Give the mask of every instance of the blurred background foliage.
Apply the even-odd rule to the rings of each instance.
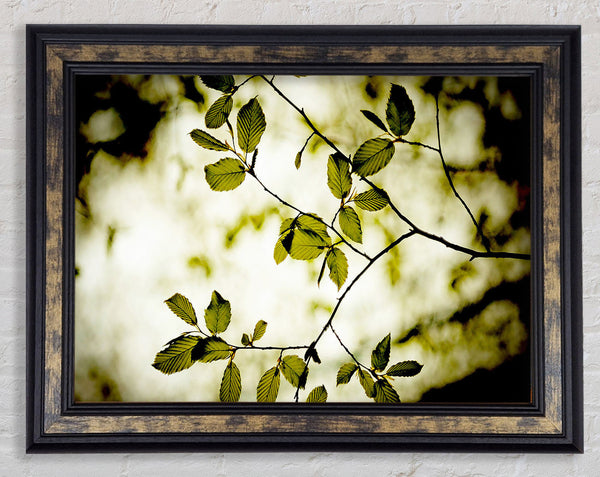
[[[212,192],[204,180],[203,167],[220,157],[196,146],[187,134],[194,128],[204,128],[204,113],[219,95],[194,76],[149,75],[121,76],[84,75],[76,79],[76,147],[77,195],[76,199],[75,396],[78,401],[217,401],[219,384],[226,363],[198,364],[176,375],[166,376],[151,367],[156,352],[171,338],[186,330],[185,324],[172,315],[163,301],[178,291],[190,298],[200,316],[216,289],[232,304],[233,319],[224,337],[234,343],[261,318],[270,324],[263,345],[310,344],[326,321],[339,295],[333,283],[316,284],[320,263],[287,260],[277,267],[272,256],[281,220],[294,215],[249,179],[232,193]],[[395,381],[402,402],[528,402],[530,398],[530,265],[528,261],[471,258],[420,237],[413,237],[391,251],[353,288],[335,320],[336,330],[358,358],[367,363],[372,347],[390,331],[392,335],[392,362],[415,359],[425,366],[419,376]],[[442,148],[457,188],[492,241],[492,249],[528,253],[530,249],[530,87],[528,79],[504,77],[457,77],[281,76],[274,81],[342,151],[353,154],[362,142],[381,133],[359,111],[366,108],[383,117],[391,83],[403,84],[414,104],[417,118],[407,139],[437,146],[434,95],[439,94]],[[300,117],[257,77],[242,87],[234,97],[234,113],[250,98],[258,96],[268,122],[255,168],[260,179],[287,201],[330,221],[337,207],[326,186],[327,144],[313,136],[304,152],[299,171],[293,161],[311,132]],[[471,221],[449,188],[437,153],[400,143],[389,166],[373,177],[405,214],[424,229],[470,248],[482,249]],[[318,348],[323,364],[312,364],[307,390],[324,383],[331,401],[367,401],[358,383],[335,388],[335,373],[348,358],[332,336],[325,336]],[[373,255],[408,230],[387,208],[377,213],[359,213],[363,225],[364,251]],[[242,400],[254,401],[259,375],[275,364],[278,352],[245,352],[235,359],[242,373]],[[365,263],[348,251],[351,279]],[[294,389],[282,386],[279,401],[291,400]],[[222,140],[229,139],[225,127],[213,133]]]

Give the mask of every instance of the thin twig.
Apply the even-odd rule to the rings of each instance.
[[[250,346],[242,346],[234,345],[228,342],[222,338],[220,338],[231,348],[232,348],[234,352],[238,350],[246,350],[250,349],[259,350],[278,350],[283,351],[297,349],[307,349],[311,346],[309,345],[280,346],[256,346],[253,344]],[[196,327],[199,333],[209,339],[212,335],[205,333],[197,324]]]
[[[297,106],[280,90],[276,87],[273,81],[268,79],[264,76],[260,76],[263,80],[269,84],[276,93],[280,96],[298,112],[303,118],[307,124],[317,136],[321,138],[328,145],[337,152],[346,157],[346,155],[339,150],[336,145],[319,131],[314,125],[305,113],[303,109],[301,109]]]
[[[241,346],[233,345],[226,343],[231,347],[236,349],[234,350],[278,350],[283,351],[290,350],[307,349],[311,346],[309,345],[285,346],[286,347],[274,346]]]
[[[195,325],[200,334],[206,337],[209,337],[209,335],[203,331],[202,330],[198,324]]]
[[[258,75],[251,75],[245,80],[241,83],[235,87],[236,91],[245,84],[252,79]]]
[[[301,152],[303,152],[306,147],[307,147],[308,143],[310,140],[315,134],[313,131],[306,140],[300,151]]]
[[[241,155],[239,155],[236,149],[235,142],[234,132],[231,124],[228,118],[225,119],[227,120],[225,120],[229,130],[232,141],[232,145],[231,148],[236,155],[237,156],[241,158]]]
[[[482,243],[488,253],[491,251],[490,246],[490,241],[484,234],[480,224],[478,223],[470,209],[458,192],[455,187],[448,167],[446,163],[442,152],[440,134],[439,109],[439,100],[437,94],[435,98],[436,106],[436,119],[437,135],[438,147],[437,151],[440,157],[445,174],[449,184],[455,196],[459,200],[466,210],[476,228],[477,231],[481,238]]]
[[[334,328],[332,323],[329,323],[329,328],[332,332],[342,347],[358,366],[370,371],[370,368],[361,363],[349,349],[343,342],[342,340]]]
[[[422,147],[439,153],[439,149],[420,142],[409,141],[402,138],[396,138],[392,141],[406,144],[416,146]]]

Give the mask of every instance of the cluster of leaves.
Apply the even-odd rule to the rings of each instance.
[[[243,154],[237,152],[234,145],[230,145],[227,141],[221,141],[205,131],[195,128],[190,134],[193,140],[202,147],[210,150],[232,152],[237,157],[227,157],[205,167],[205,178],[211,189],[217,191],[227,191],[235,189],[243,183],[247,173],[252,171],[256,156],[256,149],[266,128],[266,119],[257,98],[252,98],[238,111],[236,124],[238,145]],[[218,76],[202,76],[202,81],[209,87],[225,93],[210,106],[205,116],[205,126],[210,129],[218,129],[226,123],[233,138],[234,136],[233,128],[229,120],[229,116],[233,107],[233,96],[240,86],[236,86],[232,75],[220,75]],[[249,165],[247,153],[255,153],[251,163]]]
[[[192,331],[186,331],[166,344],[163,350],[157,353],[153,365],[158,370],[166,374],[171,374],[185,370],[197,362],[208,363],[219,360],[229,360],[224,372],[220,390],[220,401],[238,401],[241,393],[241,376],[238,368],[233,361],[235,354],[235,347],[231,346],[218,335],[227,329],[231,320],[231,307],[229,301],[225,300],[218,292],[214,290],[211,300],[204,313],[205,323],[209,333],[204,332],[200,327],[193,305],[185,296],[177,293],[165,301],[171,311],[189,325],[196,329]]]
[[[352,192],[353,181],[352,173],[364,177],[377,173],[389,163],[395,151],[394,141],[409,132],[415,119],[414,106],[403,87],[393,83],[387,105],[386,114],[389,130],[375,114],[369,111],[363,110],[363,114],[387,134],[392,136],[393,140],[379,137],[367,140],[359,147],[351,161],[341,153],[337,152],[329,156],[327,164],[327,184],[332,195],[341,201],[336,215],[340,230],[349,240],[361,244],[363,240],[363,232],[360,218],[352,204],[365,211],[374,212],[385,208],[389,203],[389,196],[384,190],[376,187],[358,194]],[[305,219],[306,215],[284,220],[280,228],[280,235],[275,247],[274,256],[275,260],[279,265],[288,255],[297,260],[312,260],[326,251],[318,280],[320,284],[326,264],[329,269],[329,277],[340,289],[348,277],[348,261],[343,251],[338,247],[339,243],[332,243],[327,231],[327,224],[315,214],[309,214],[314,220]],[[302,153],[313,133],[296,156],[295,166],[299,168]]]
[[[220,360],[228,360],[220,385],[219,398],[221,402],[237,402],[240,398],[242,387],[241,373],[234,361],[236,351],[243,348],[261,350],[275,348],[256,348],[254,343],[263,337],[267,329],[267,322],[260,320],[256,323],[252,334],[244,333],[241,338],[241,346],[232,345],[217,335],[226,331],[230,324],[232,315],[230,302],[222,297],[217,291],[213,291],[211,300],[204,312],[204,318],[208,334],[200,327],[193,305],[185,296],[177,293],[165,301],[171,311],[195,330],[187,331],[167,343],[163,349],[157,353],[152,367],[165,374],[172,374],[189,368],[195,363],[209,363]],[[281,374],[295,388],[304,388],[309,369],[304,360],[295,354],[282,355],[285,348],[281,348],[276,365],[265,372],[257,383],[257,402],[274,402],[278,396]],[[326,402],[327,392],[324,386],[318,386],[308,395],[307,402]]]
[[[292,206],[299,214],[282,221],[274,250],[274,259],[278,265],[289,256],[293,259],[309,261],[324,255],[317,283],[321,282],[326,266],[331,280],[340,290],[348,278],[348,260],[342,248],[344,244],[369,260],[369,265],[375,261],[356,249],[349,241],[362,244],[363,234],[361,220],[355,208],[370,212],[382,211],[390,202],[388,194],[371,183],[371,189],[358,193],[353,188],[353,173],[361,179],[377,173],[389,163],[395,151],[395,143],[410,131],[415,118],[414,107],[404,88],[393,83],[386,109],[387,126],[373,112],[362,110],[363,115],[392,138],[378,137],[365,141],[352,156],[347,157],[338,151],[329,156],[326,169],[327,185],[339,205],[330,225],[316,213],[305,213]],[[171,310],[196,330],[184,333],[170,342],[157,354],[153,366],[163,373],[169,374],[186,369],[196,362],[204,363],[228,359],[221,383],[220,400],[230,402],[238,401],[241,393],[241,374],[233,359],[238,349],[279,350],[278,362],[261,376],[257,388],[257,402],[274,402],[278,396],[281,374],[297,391],[305,388],[311,360],[320,364],[314,341],[309,347],[256,347],[254,343],[265,334],[267,323],[261,320],[257,323],[252,334],[243,333],[240,346],[231,345],[217,335],[228,328],[231,318],[231,305],[215,291],[205,313],[206,333],[199,328],[193,307],[188,299],[177,293],[165,301]],[[200,129],[191,130],[191,138],[202,148],[232,154],[204,167],[206,182],[213,191],[230,191],[240,186],[249,173],[273,196],[283,203],[289,205],[264,186],[254,171],[260,141],[267,125],[261,105],[255,96],[239,109],[236,120],[236,132],[229,120],[233,107],[233,96],[244,83],[237,85],[232,75],[201,76],[204,85],[223,94],[209,107],[205,117],[206,129],[217,129],[227,125],[232,144]],[[356,361],[342,365],[337,376],[337,384],[346,384],[355,373],[367,396],[378,402],[399,402],[399,398],[390,381],[395,377],[417,375],[423,366],[414,361],[406,361],[395,364],[385,371],[390,355],[390,334],[373,349],[370,369]],[[317,386],[309,394],[306,402],[325,402],[328,396],[324,386]],[[295,167],[300,168],[303,151],[317,131],[312,132],[295,158]],[[298,348],[306,348],[305,358],[283,352]],[[334,226],[336,219],[340,231]]]
[[[260,320],[256,323],[252,334],[242,333],[241,346],[231,345],[218,334],[226,331],[231,321],[231,303],[222,297],[217,291],[213,291],[210,302],[204,312],[204,319],[208,334],[199,326],[197,316],[192,303],[184,296],[178,293],[164,301],[171,311],[195,330],[185,332],[168,342],[162,350],[158,352],[152,366],[164,374],[173,374],[189,368],[195,363],[209,363],[220,360],[228,360],[220,385],[219,398],[221,402],[237,402],[240,398],[242,387],[241,373],[234,361],[236,351],[242,348],[253,348],[257,350],[276,349],[267,347],[255,347],[254,343],[263,337],[267,329],[267,322]],[[337,374],[337,385],[349,383],[353,375],[356,375],[367,396],[379,403],[401,402],[391,383],[394,377],[409,377],[419,373],[423,366],[415,361],[402,361],[391,366],[384,372],[385,367],[389,364],[391,336],[389,334],[380,341],[372,352],[370,369],[353,362],[342,365]],[[281,375],[296,389],[304,389],[309,373],[309,368],[304,359],[294,354],[282,355],[285,348],[281,348],[276,365],[263,373],[257,385],[256,397],[258,402],[275,402],[279,392]],[[325,403],[328,396],[325,385],[314,387],[307,397],[306,403]],[[308,347],[306,355],[311,355],[316,362],[320,362],[314,348]]]
[[[395,151],[394,141],[384,138],[374,138],[366,141],[357,150],[351,163],[347,157],[338,152],[329,156],[327,164],[327,184],[333,196],[341,201],[336,215],[340,229],[347,238],[357,243],[362,243],[363,233],[359,216],[350,203],[365,211],[374,212],[385,208],[389,203],[388,193],[378,187],[357,194],[352,192],[352,172],[362,177],[375,174],[389,163]],[[280,229],[280,236],[275,248],[274,257],[278,264],[289,254],[293,259],[310,260],[319,256],[323,251],[327,250],[318,279],[319,284],[326,265],[329,269],[329,276],[339,289],[345,283],[348,273],[348,263],[345,254],[336,244],[332,245],[325,226],[311,227],[301,223],[298,218],[284,221]],[[408,133],[415,118],[414,107],[404,88],[393,84],[387,106],[386,115],[390,130],[397,138]],[[373,112],[362,110],[364,115],[387,133],[391,134],[380,119]],[[295,165],[299,168],[301,155],[312,134],[297,155]],[[325,225],[319,216],[318,221]]]
[[[374,212],[385,208],[389,202],[388,194],[380,188],[375,188],[359,193],[352,192],[352,173],[365,177],[376,173],[389,163],[395,151],[394,140],[378,137],[366,141],[357,150],[352,160],[337,152],[329,156],[327,163],[327,184],[333,196],[341,201],[336,215],[340,231],[351,241],[361,244],[363,240],[363,232],[360,218],[353,205],[365,211]],[[257,98],[253,98],[239,109],[237,116],[237,142],[243,154],[236,151],[235,147],[200,129],[194,129],[190,134],[193,140],[202,147],[210,150],[231,152],[237,157],[227,157],[205,167],[205,177],[210,189],[217,191],[230,191],[241,185],[248,173],[253,174],[257,153],[257,147],[266,128],[265,116]],[[277,264],[281,263],[288,255],[297,260],[312,260],[325,253],[318,280],[319,284],[327,265],[330,279],[340,289],[346,281],[348,274],[348,259],[339,245],[343,242],[333,242],[328,232],[329,225],[316,213],[307,213],[283,220],[280,229],[280,233],[274,249],[274,258]],[[386,114],[389,130],[373,112],[362,110],[363,114],[389,135],[397,138],[409,132],[415,117],[414,107],[404,88],[393,83],[387,105]],[[232,75],[200,76],[206,86],[220,91],[224,94],[210,106],[205,117],[205,126],[210,129],[216,129],[226,124],[233,140],[235,136],[229,117],[233,107],[232,97],[239,88]],[[300,158],[313,133],[296,156],[295,166],[300,168]],[[247,153],[253,153],[252,161],[248,161]]]
[[[407,134],[410,130],[415,119],[414,107],[404,87],[392,83],[386,110],[386,119],[389,127],[389,131],[383,122],[375,113],[365,110],[361,110],[364,116],[387,134],[397,139]],[[361,177],[372,176],[388,165],[395,152],[394,140],[379,137],[368,140],[362,144],[356,152],[352,161],[353,171]]]
[[[411,360],[399,362],[391,366],[385,371],[384,371],[389,362],[390,356],[390,349],[391,335],[389,334],[381,340],[373,350],[371,354],[371,367],[367,368],[355,362],[349,362],[341,366],[337,374],[336,385],[345,384],[349,383],[352,378],[355,374],[367,397],[374,399],[375,402],[382,403],[387,403],[400,402],[399,396],[390,382],[396,377],[409,377],[417,375],[422,370],[422,365],[415,361]]]

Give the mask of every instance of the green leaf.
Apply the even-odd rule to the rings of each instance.
[[[280,365],[282,373],[288,382],[295,387],[299,387],[303,389],[308,369],[304,361],[298,355],[286,355],[281,361]]]
[[[256,341],[263,337],[266,331],[267,327],[267,322],[263,321],[264,320],[260,320],[256,323],[252,337],[252,341]]]
[[[221,127],[226,121],[230,114],[233,106],[233,101],[231,95],[224,95],[215,101],[208,110],[205,116],[205,123],[207,128],[213,128],[213,129]]]
[[[390,353],[390,341],[391,337],[389,333],[388,335],[381,340],[376,347],[372,352],[371,359],[371,365],[375,370],[379,371],[383,370],[389,361]]]
[[[352,362],[342,365],[338,371],[336,381],[336,385],[345,384],[349,382],[355,371],[357,371],[358,367],[355,363]]]
[[[348,261],[343,251],[338,248],[331,248],[326,257],[327,265],[329,269],[329,277],[339,290],[346,281],[348,274]]]
[[[321,360],[315,347],[314,346],[314,342],[306,351],[304,356],[304,360],[307,361],[310,357],[315,363],[320,364]]]
[[[213,334],[224,332],[229,325],[231,317],[231,309],[230,302],[224,299],[217,291],[213,291],[210,303],[206,309],[204,314],[206,325],[209,330]]]
[[[350,165],[346,159],[342,154],[336,152],[335,154],[329,156],[327,170],[327,184],[333,195],[339,199],[344,199],[350,192],[352,185],[352,181],[350,171]]]
[[[279,237],[278,241],[276,243],[274,250],[274,257],[276,264],[280,264],[287,257],[288,253],[286,249],[283,244],[283,241],[293,232],[287,232]]]
[[[374,385],[374,398],[375,402],[380,403],[399,403],[400,401],[399,397],[397,393],[390,383],[383,379],[378,379]]]
[[[230,357],[231,351],[226,342],[220,338],[216,337],[210,337],[208,338],[200,339],[192,351],[191,359],[195,361],[198,360],[205,363],[211,362],[217,360],[226,359]]]
[[[406,361],[400,362],[392,366],[387,370],[385,374],[389,376],[408,377],[414,376],[420,373],[423,366],[416,361],[410,360]]]
[[[240,109],[237,118],[238,143],[241,149],[246,152],[252,152],[259,143],[262,135],[266,128],[266,123],[264,114],[260,105],[257,99],[253,98]]]
[[[282,222],[280,226],[280,232],[279,230],[280,235],[287,231],[288,231],[295,227],[295,219],[291,218],[287,218],[282,221]]]
[[[221,151],[228,151],[229,147],[225,144],[211,135],[206,132],[199,129],[193,129],[190,134],[192,138],[196,143],[202,147],[210,150]]]
[[[221,402],[238,402],[241,394],[241,374],[236,364],[232,360],[227,366],[224,371],[221,383],[219,397]]]
[[[386,166],[390,161],[395,152],[395,148],[393,142],[384,138],[375,138],[368,140],[360,146],[353,158],[353,172],[362,177],[370,176],[378,172]]]
[[[326,264],[327,256],[325,256],[322,262],[322,265],[321,265],[318,277],[317,284],[319,287],[323,276]]]
[[[371,376],[368,372],[358,368],[358,375],[359,381],[364,390],[367,397],[372,398],[375,396],[374,382]]]
[[[288,252],[291,257],[297,260],[311,260],[319,256],[328,245],[328,243],[319,235],[311,230],[297,229],[287,235],[286,239],[290,238]],[[284,239],[281,244],[285,247],[288,243]]]
[[[280,376],[278,367],[275,366],[264,373],[260,379],[257,388],[257,402],[275,402],[278,394],[280,383]]]
[[[311,138],[313,137],[314,133],[312,133],[307,139],[305,143],[296,155],[294,164],[295,164],[296,169],[300,169],[302,159],[302,155]]]
[[[176,315],[188,324],[192,326],[196,326],[197,322],[197,318],[193,307],[190,301],[184,296],[176,292],[174,295],[165,301],[170,310]]]
[[[392,133],[399,137],[408,134],[415,119],[415,112],[413,104],[408,95],[404,87],[394,84],[392,84],[386,111],[386,118],[389,126]]]
[[[324,384],[313,389],[309,394],[306,400],[307,403],[325,403],[327,400],[328,394]]]
[[[376,114],[370,111],[366,110],[361,110],[361,113],[369,120],[379,128],[383,130],[383,131],[387,133],[388,131],[383,122]]]
[[[353,208],[348,206],[344,206],[340,211],[338,218],[339,224],[342,231],[347,236],[354,241],[358,243],[362,243],[362,232],[360,220],[357,214]]]
[[[306,384],[309,372],[309,370],[308,366],[306,366],[302,375],[300,376],[299,381],[299,387],[302,389],[304,389]]]
[[[364,210],[371,211],[377,211],[382,209],[389,204],[389,197],[385,191],[381,189],[372,189],[365,192],[359,194],[354,197],[353,201],[356,205],[358,207]]]
[[[230,75],[201,75],[200,77],[202,81],[207,87],[224,92],[225,93],[231,92],[235,84],[234,76]]]
[[[231,158],[224,158],[213,164],[205,166],[205,174],[206,180],[212,190],[217,191],[227,191],[235,189],[244,181],[246,173],[244,166],[237,159]]]
[[[241,344],[244,346],[246,346],[250,345],[251,341],[249,334],[243,333],[241,340]]]
[[[296,220],[295,227],[301,229],[313,232],[320,236],[328,245],[331,244],[331,239],[328,234],[327,230],[327,226],[323,220],[319,216],[315,214],[304,214],[299,216]]]
[[[192,351],[200,339],[198,336],[183,336],[173,340],[162,350],[157,354],[152,365],[155,368],[165,374],[172,374],[188,368],[193,364],[192,356]]]
[[[302,214],[295,218],[287,218],[283,220],[280,226],[280,234],[284,234],[284,233],[297,228],[313,232],[320,236],[327,244],[331,244],[331,239],[328,234],[326,225],[322,218],[315,214]]]
[[[284,234],[281,238],[281,243],[287,253],[289,253],[291,248],[291,244],[294,237],[294,230],[292,230],[288,233]]]
[[[274,253],[274,258],[277,264],[281,263],[285,259],[289,253],[294,259],[303,260],[310,260],[320,255],[325,247],[331,244],[331,239],[327,232],[327,227],[320,217],[315,214],[304,214],[294,218],[288,218],[283,220],[280,226],[280,236],[275,246]]]

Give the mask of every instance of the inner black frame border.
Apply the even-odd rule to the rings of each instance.
[[[246,402],[232,404],[179,402],[175,403],[77,403],[74,398],[74,301],[75,291],[74,258],[75,242],[74,209],[76,190],[74,167],[76,156],[74,140],[75,122],[75,81],[77,75],[128,74],[255,74],[278,75],[300,74],[321,75],[393,75],[420,76],[441,75],[527,77],[530,82],[531,122],[530,169],[531,185],[536,183],[539,187],[532,187],[532,202],[530,222],[532,244],[541,243],[542,232],[540,223],[534,224],[535,212],[542,205],[541,142],[532,140],[537,136],[533,130],[541,121],[542,113],[541,91],[542,87],[542,66],[537,64],[481,65],[456,64],[451,66],[429,66],[410,64],[395,65],[325,65],[303,64],[288,65],[256,64],[184,65],[158,64],[149,66],[145,64],[96,64],[65,62],[65,165],[64,196],[65,264],[63,272],[65,279],[63,326],[65,339],[63,358],[66,365],[63,371],[63,412],[73,415],[92,414],[168,414],[184,412],[207,414],[251,414],[255,413],[292,414],[403,414],[424,413],[461,414],[465,412],[488,415],[543,414],[543,372],[534,363],[543,346],[543,332],[536,314],[542,312],[543,283],[540,277],[542,247],[532,248],[530,300],[530,384],[533,388],[532,403],[497,404],[493,403],[444,404],[403,403],[404,409],[373,403],[333,403],[305,406],[296,404],[278,403],[266,410],[264,405]],[[538,267],[538,273],[534,273],[534,267]]]

